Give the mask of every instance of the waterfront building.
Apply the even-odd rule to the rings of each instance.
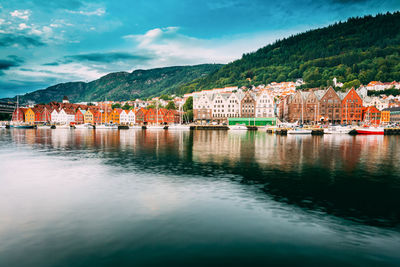
[[[146,123],[151,125],[156,124],[157,119],[156,116],[156,110],[152,108],[149,108],[145,114],[144,121]],[[159,121],[158,123],[160,123]]]
[[[126,110],[122,110],[120,114],[120,124],[123,125],[128,125],[129,123],[128,116],[128,112],[130,111]]]
[[[78,109],[75,114],[75,120],[76,124],[80,124],[84,123],[84,115],[80,109]]]
[[[35,113],[32,108],[27,108],[29,109],[25,109],[24,118],[25,118],[25,122],[29,124],[34,124],[35,122]]]
[[[59,122],[58,117],[59,113],[57,109],[55,107],[51,113],[51,122],[53,123],[57,123]]]
[[[130,111],[129,109],[128,115],[128,119],[127,121],[129,125],[134,125],[135,123],[135,110],[131,109]]]
[[[255,117],[262,118],[271,118],[275,116],[274,113],[274,107],[275,103],[274,99],[272,95],[268,90],[264,89],[259,92],[256,97],[256,108]]]
[[[228,103],[227,102],[228,98],[230,95],[230,93],[216,93],[214,97],[212,103],[212,116],[213,120],[216,120],[220,122],[226,120],[227,115],[226,112]]]
[[[322,97],[320,103],[320,110],[321,120],[331,123],[340,123],[341,121],[341,102],[342,102],[339,96],[336,92],[332,87],[329,87],[326,91],[324,95]]]
[[[244,95],[241,101],[241,105],[240,107],[241,111],[240,116],[243,118],[251,118],[255,117],[255,111],[256,103],[255,96],[252,92],[248,91],[244,94]]]
[[[93,123],[95,124],[99,124],[103,123],[104,120],[103,115],[101,111],[97,109],[91,109],[91,111],[93,115]]]
[[[145,124],[146,120],[144,119],[146,119],[146,115],[148,111],[149,110],[147,110],[143,108],[139,108],[135,113],[135,123],[141,125]]]
[[[12,115],[12,121],[19,122],[24,122],[25,120],[25,112],[26,108],[20,108],[20,107],[15,109]]]
[[[226,106],[226,111],[225,113],[228,118],[238,118],[240,117],[241,105],[241,101],[244,96],[244,94],[240,92],[235,92],[237,93],[231,93],[228,97],[226,102],[227,108]]]
[[[369,106],[369,107],[364,108],[363,113],[363,121],[370,124],[380,124],[380,121],[381,113],[377,108],[373,106]]]
[[[123,110],[120,108],[117,108],[113,109],[113,110],[111,114],[112,122],[116,124],[119,124],[120,122],[120,115]]]
[[[388,108],[384,109],[381,113],[381,121],[384,122],[400,123],[400,107],[391,107],[393,108]],[[389,115],[386,114],[389,113]],[[384,117],[385,115],[385,119]]]
[[[33,109],[35,113],[35,123],[46,123],[51,121],[51,115],[49,111],[46,106],[39,106]]]
[[[341,107],[341,115],[342,113],[341,122],[342,124],[347,123],[345,124],[350,124],[354,122],[360,122],[362,119],[362,113],[363,103],[362,99],[358,94],[354,88],[351,88],[344,96],[342,100]]]
[[[198,93],[193,95],[193,106],[194,120],[196,121],[201,120],[208,121],[212,119],[212,108],[213,104],[211,95],[204,93]]]
[[[89,123],[90,124],[94,124],[94,115],[92,110],[88,109],[88,111],[87,109],[84,115],[84,122],[85,124]]]

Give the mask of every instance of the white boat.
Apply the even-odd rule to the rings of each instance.
[[[152,130],[157,130],[164,129],[168,129],[168,126],[166,125],[150,125],[145,127],[147,128],[145,129]]]
[[[96,125],[95,128],[98,129],[118,129],[118,125],[112,124],[102,124],[100,125]]]
[[[81,124],[75,125],[75,128],[78,129],[94,129],[94,126],[88,123],[84,123],[86,124]]]
[[[140,125],[134,125],[129,127],[131,128],[129,129],[141,129],[144,127]]]
[[[248,130],[247,126],[243,124],[239,124],[230,126],[229,125],[229,129],[232,130]]]
[[[37,128],[40,129],[51,129],[51,125],[38,125]]]
[[[324,133],[327,134],[348,134],[352,129],[351,127],[345,126],[332,126],[325,129],[324,128]]]
[[[296,129],[291,129],[287,131],[287,134],[311,134],[312,132],[312,130],[311,129],[295,128]]]
[[[175,125],[170,125],[168,126],[168,130],[190,130],[190,126],[189,125],[177,124],[173,124]]]
[[[55,126],[57,130],[58,129],[70,129],[71,128],[70,125],[65,124],[63,125],[57,125]]]

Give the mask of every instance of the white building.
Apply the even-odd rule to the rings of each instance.
[[[272,95],[269,91],[265,90],[262,90],[256,97],[256,105],[255,116],[261,118],[270,118],[275,117],[274,114],[274,99]]]
[[[231,93],[227,99],[226,103],[227,103],[226,111],[223,113],[225,113],[227,117],[232,117],[232,118],[236,117],[240,117],[241,110],[240,107],[241,99],[243,98],[243,94],[241,93]]]
[[[227,116],[227,107],[228,103],[227,100],[230,95],[230,93],[218,93],[214,96],[212,106],[212,117],[215,118],[226,118]]]
[[[59,113],[58,113],[57,109],[54,109],[51,113],[51,122],[54,123],[58,123],[58,117]]]
[[[58,113],[57,119],[56,123],[63,124],[70,124],[70,123],[75,121],[75,114],[71,111],[63,109],[61,109]]]
[[[129,111],[125,110],[121,110],[123,111],[120,114],[120,124],[125,124],[125,125],[129,123],[128,116]]]
[[[128,116],[128,124],[131,125],[135,124],[135,111],[131,109],[130,111],[129,109]]]

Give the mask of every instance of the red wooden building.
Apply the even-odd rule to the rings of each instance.
[[[374,106],[370,106],[363,109],[363,121],[366,123],[374,125],[375,123],[376,125],[380,124],[381,112]]]
[[[362,109],[363,109],[361,97],[358,95],[354,88],[352,88],[345,96],[342,101],[342,106],[341,104],[342,113],[341,111],[342,116],[341,123],[351,124],[353,122],[360,122],[362,119]]]
[[[141,108],[137,110],[135,114],[135,123],[138,124],[142,125],[145,124],[146,120],[146,116],[147,112],[149,111],[143,108]]]
[[[83,124],[84,122],[84,113],[79,109],[78,109],[75,114],[75,123],[78,124]]]

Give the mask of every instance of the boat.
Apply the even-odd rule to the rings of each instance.
[[[297,128],[293,128],[295,129],[291,129],[287,131],[287,134],[311,134],[312,132],[312,130],[311,129]]]
[[[69,125],[65,124],[63,125],[56,125],[55,128],[58,129],[69,129],[72,127]]]
[[[143,129],[143,126],[139,125],[134,125],[129,127],[131,128],[129,129]]]
[[[357,128],[356,130],[357,134],[368,135],[384,135],[384,128],[382,127],[365,127],[361,128]]]
[[[352,129],[351,127],[347,126],[342,126],[338,125],[340,126],[332,126],[325,129],[324,128],[324,133],[327,134],[349,134]]]
[[[248,130],[247,126],[244,124],[239,124],[235,125],[229,126],[229,130]]]
[[[170,130],[190,130],[190,126],[189,125],[177,124],[172,124],[174,125],[169,125],[168,128]]]
[[[152,130],[156,130],[165,129],[165,130],[169,128],[167,125],[149,125],[145,127],[147,128],[146,129]]]
[[[38,125],[37,128],[40,129],[51,129],[51,125]]]
[[[96,124],[95,129],[118,129],[118,125],[114,124],[99,124],[101,125],[97,125]]]
[[[94,126],[93,125],[89,123],[84,123],[86,124],[80,124],[73,126],[77,129],[94,129]]]
[[[10,127],[20,129],[33,129],[37,127],[35,125],[31,125],[17,124],[16,125],[14,124],[12,125],[10,125]]]

